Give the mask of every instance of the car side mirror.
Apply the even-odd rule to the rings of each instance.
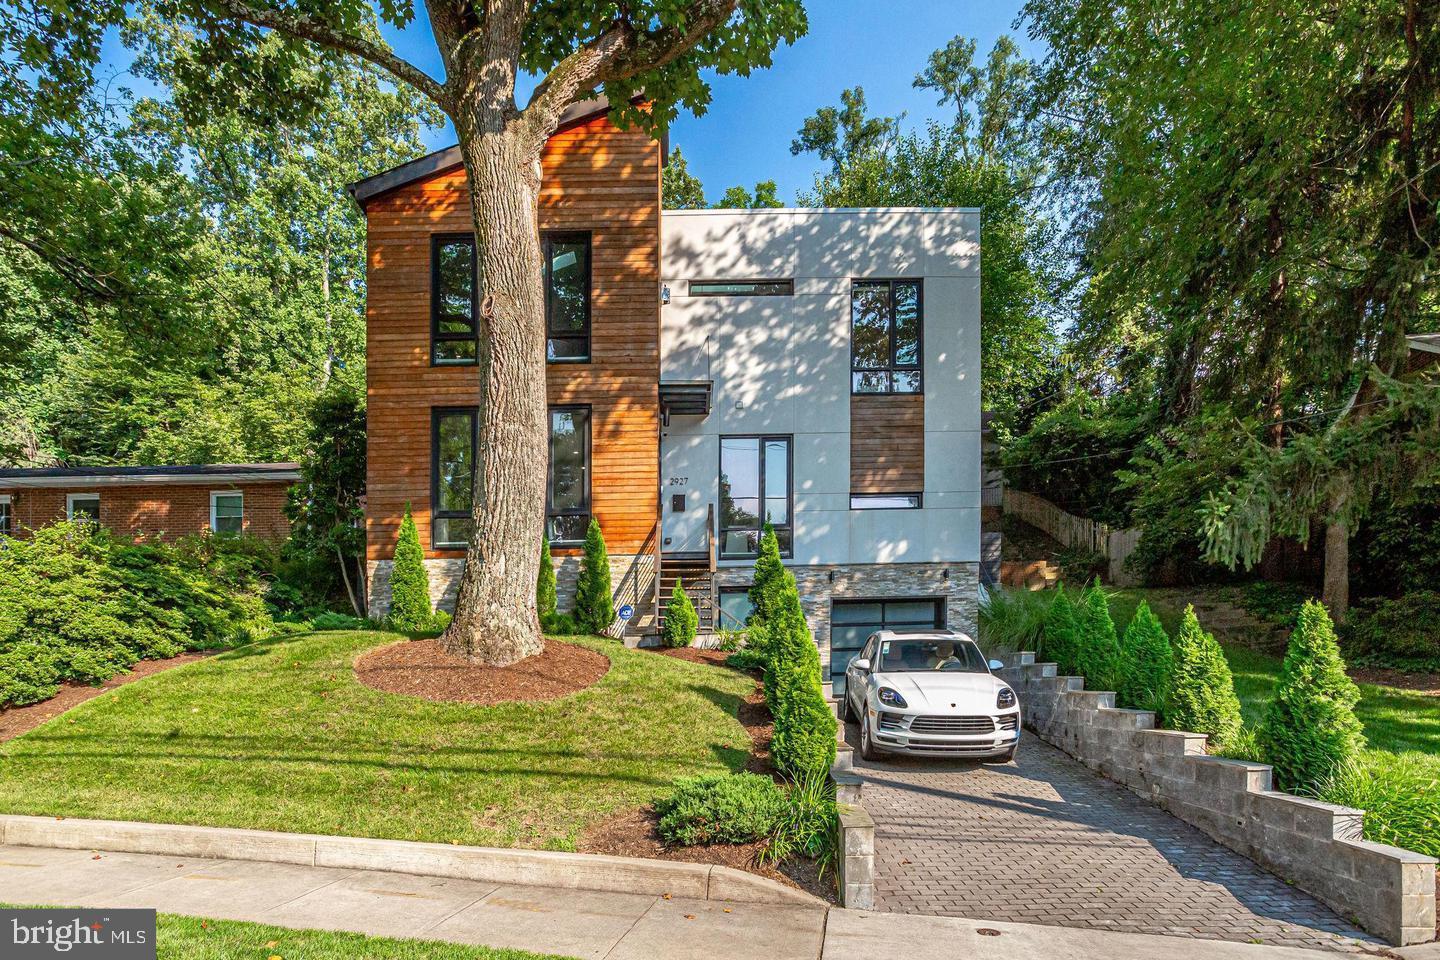
[[[1000,660],[992,659],[988,661],[988,668],[993,671],[1003,669],[1005,665]]]
[[[862,672],[868,671],[870,667],[870,662],[868,659],[860,658],[852,661],[852,666],[859,671]]]

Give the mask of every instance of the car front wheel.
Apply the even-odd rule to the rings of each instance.
[[[875,748],[872,740],[869,715],[868,711],[861,717],[860,752],[861,757],[866,760],[875,760],[879,752]]]

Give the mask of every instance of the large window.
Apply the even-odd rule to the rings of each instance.
[[[545,275],[545,308],[547,332],[547,357],[552,362],[584,362],[590,359],[591,301],[591,239],[589,233],[548,233],[542,238]]]
[[[210,523],[212,531],[216,533],[241,533],[243,528],[243,492],[230,490],[228,491],[212,491],[210,498]]]
[[[792,547],[791,438],[784,436],[721,437],[720,444],[720,554],[725,559],[757,556],[763,524],[768,520],[774,527],[782,556],[790,556]]]
[[[836,695],[844,693],[845,672],[850,662],[864,646],[871,635],[880,629],[903,630],[937,629],[945,626],[945,601],[937,599],[899,600],[836,600],[832,602],[831,619],[831,677]]]
[[[98,523],[100,519],[100,495],[93,493],[81,493],[79,494],[67,494],[66,500],[67,512],[67,519],[72,521],[83,520]]]
[[[922,393],[922,307],[921,282],[917,280],[887,280],[883,281],[855,281],[852,286],[852,392],[858,394]]]
[[[438,365],[473,364],[477,361],[479,287],[474,239],[472,235],[434,235],[432,242],[431,312],[432,316],[432,363]]]
[[[476,412],[474,408],[435,410],[432,416],[432,466],[431,521],[432,547],[436,549],[464,549],[468,544],[473,526],[472,514],[476,442]]]
[[[550,409],[549,467],[547,493],[547,527],[549,539],[556,543],[577,543],[584,540],[591,516],[590,495],[590,411],[588,407],[558,407]]]

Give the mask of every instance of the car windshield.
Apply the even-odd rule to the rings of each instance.
[[[988,673],[989,669],[979,649],[972,641],[943,638],[910,638],[883,641],[880,646],[880,669],[885,672],[936,671],[975,673]]]

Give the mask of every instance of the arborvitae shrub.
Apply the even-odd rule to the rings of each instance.
[[[792,779],[800,780],[825,773],[833,764],[836,753],[836,718],[823,694],[819,654],[805,620],[793,579],[787,575],[786,583],[776,598],[777,604],[767,628],[771,632],[773,655],[766,677],[767,698],[775,720],[772,752],[777,768]]]
[[[748,592],[748,597],[752,606],[752,611],[746,622],[749,626],[764,625],[772,614],[777,601],[777,596],[784,586],[787,574],[780,556],[777,537],[771,524],[767,520],[764,525],[755,566],[753,582]]]
[[[581,631],[597,634],[610,627],[615,619],[610,570],[605,543],[598,520],[591,518],[585,539],[580,573],[576,591],[574,618]]]
[[[1358,757],[1366,742],[1353,709],[1359,700],[1359,690],[1346,674],[1332,623],[1324,607],[1312,600],[1305,602],[1288,645],[1273,699],[1270,703],[1260,733],[1261,748],[1283,789],[1309,792]]]
[[[662,637],[665,647],[689,647],[696,637],[698,626],[698,615],[691,601],[683,588],[682,581],[677,578],[666,608]]]
[[[558,611],[557,584],[548,538],[542,538],[542,545],[536,592],[537,613],[542,624],[555,617]]]
[[[1080,622],[1078,633],[1079,645],[1076,656],[1079,673],[1086,678],[1086,687],[1091,690],[1116,691],[1121,679],[1121,658],[1120,647],[1104,590],[1098,580],[1082,594],[1082,602],[1078,611]]]
[[[387,621],[391,629],[403,632],[418,632],[432,629],[434,609],[430,599],[428,574],[424,564],[424,556],[409,504],[407,504],[401,526],[395,551],[391,576],[391,599]]]
[[[1209,735],[1211,753],[1222,752],[1235,742],[1242,725],[1240,705],[1234,687],[1232,674],[1219,643],[1201,628],[1192,606],[1187,606],[1179,632],[1174,642],[1174,663],[1165,713],[1168,727]]]
[[[1164,708],[1173,666],[1173,653],[1169,637],[1146,601],[1141,601],[1124,635],[1121,646],[1122,654],[1121,681],[1116,695],[1121,707],[1156,711],[1159,721],[1164,722]]]
[[[1059,675],[1074,675],[1077,671],[1078,635],[1080,627],[1079,612],[1062,585],[1058,590],[1045,616],[1042,649],[1037,653],[1040,659],[1056,663]]]

